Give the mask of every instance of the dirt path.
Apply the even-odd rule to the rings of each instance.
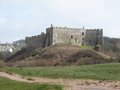
[[[105,54],[101,52],[97,52],[97,53],[106,59],[108,59],[112,58],[112,57]]]
[[[4,72],[0,72],[0,76],[3,77],[9,78],[9,79],[23,82],[32,83],[42,83],[40,84],[45,83],[56,84],[60,84],[64,86],[64,90],[120,90],[120,81],[105,81],[89,80],[80,80],[76,79],[78,80],[72,79],[53,79],[45,78],[37,77],[39,78],[35,77],[25,77],[15,74],[9,74]]]

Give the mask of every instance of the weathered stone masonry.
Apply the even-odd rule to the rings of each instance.
[[[30,37],[26,37],[26,43],[27,47],[45,47],[57,44],[66,44],[79,45],[94,46],[98,45],[102,45],[103,41],[103,30],[101,29],[89,29],[79,28],[75,28],[59,27],[54,27],[52,26],[46,29],[46,34],[42,33],[41,35]]]
[[[46,38],[46,34],[42,33],[41,34],[41,35],[34,36],[30,37],[26,37],[25,39],[26,45],[27,47],[36,48],[41,47],[45,47]]]

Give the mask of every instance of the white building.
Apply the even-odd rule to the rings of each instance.
[[[14,48],[11,44],[0,44],[0,52],[13,52]]]

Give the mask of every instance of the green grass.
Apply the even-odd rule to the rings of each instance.
[[[93,50],[93,47],[92,46],[88,46],[84,45],[85,46],[80,46],[81,49],[86,49]]]
[[[31,83],[33,84],[27,83],[19,82],[4,78],[0,77],[0,90],[62,90],[62,86],[58,85],[54,85],[44,84],[37,84],[35,83],[36,84]]]
[[[105,64],[91,65],[75,66],[65,66],[61,67],[63,66],[59,67],[61,66],[57,67],[29,67],[17,68],[13,67],[9,68],[2,68],[1,70],[8,72],[16,73],[24,76],[28,76],[41,77],[56,78],[65,78],[72,79],[70,78],[75,79],[88,79],[103,80],[120,80],[120,63],[113,63],[109,64]]]

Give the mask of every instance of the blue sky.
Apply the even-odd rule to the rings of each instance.
[[[55,26],[63,26],[80,28],[84,26],[86,28],[103,28],[104,32],[104,36],[106,36],[120,38],[120,9],[119,11],[120,5],[120,0],[0,0],[0,42],[11,42],[15,40],[23,39],[27,36],[31,36],[40,34],[41,32],[45,32],[46,30],[44,29],[50,26],[50,24],[53,24]]]

